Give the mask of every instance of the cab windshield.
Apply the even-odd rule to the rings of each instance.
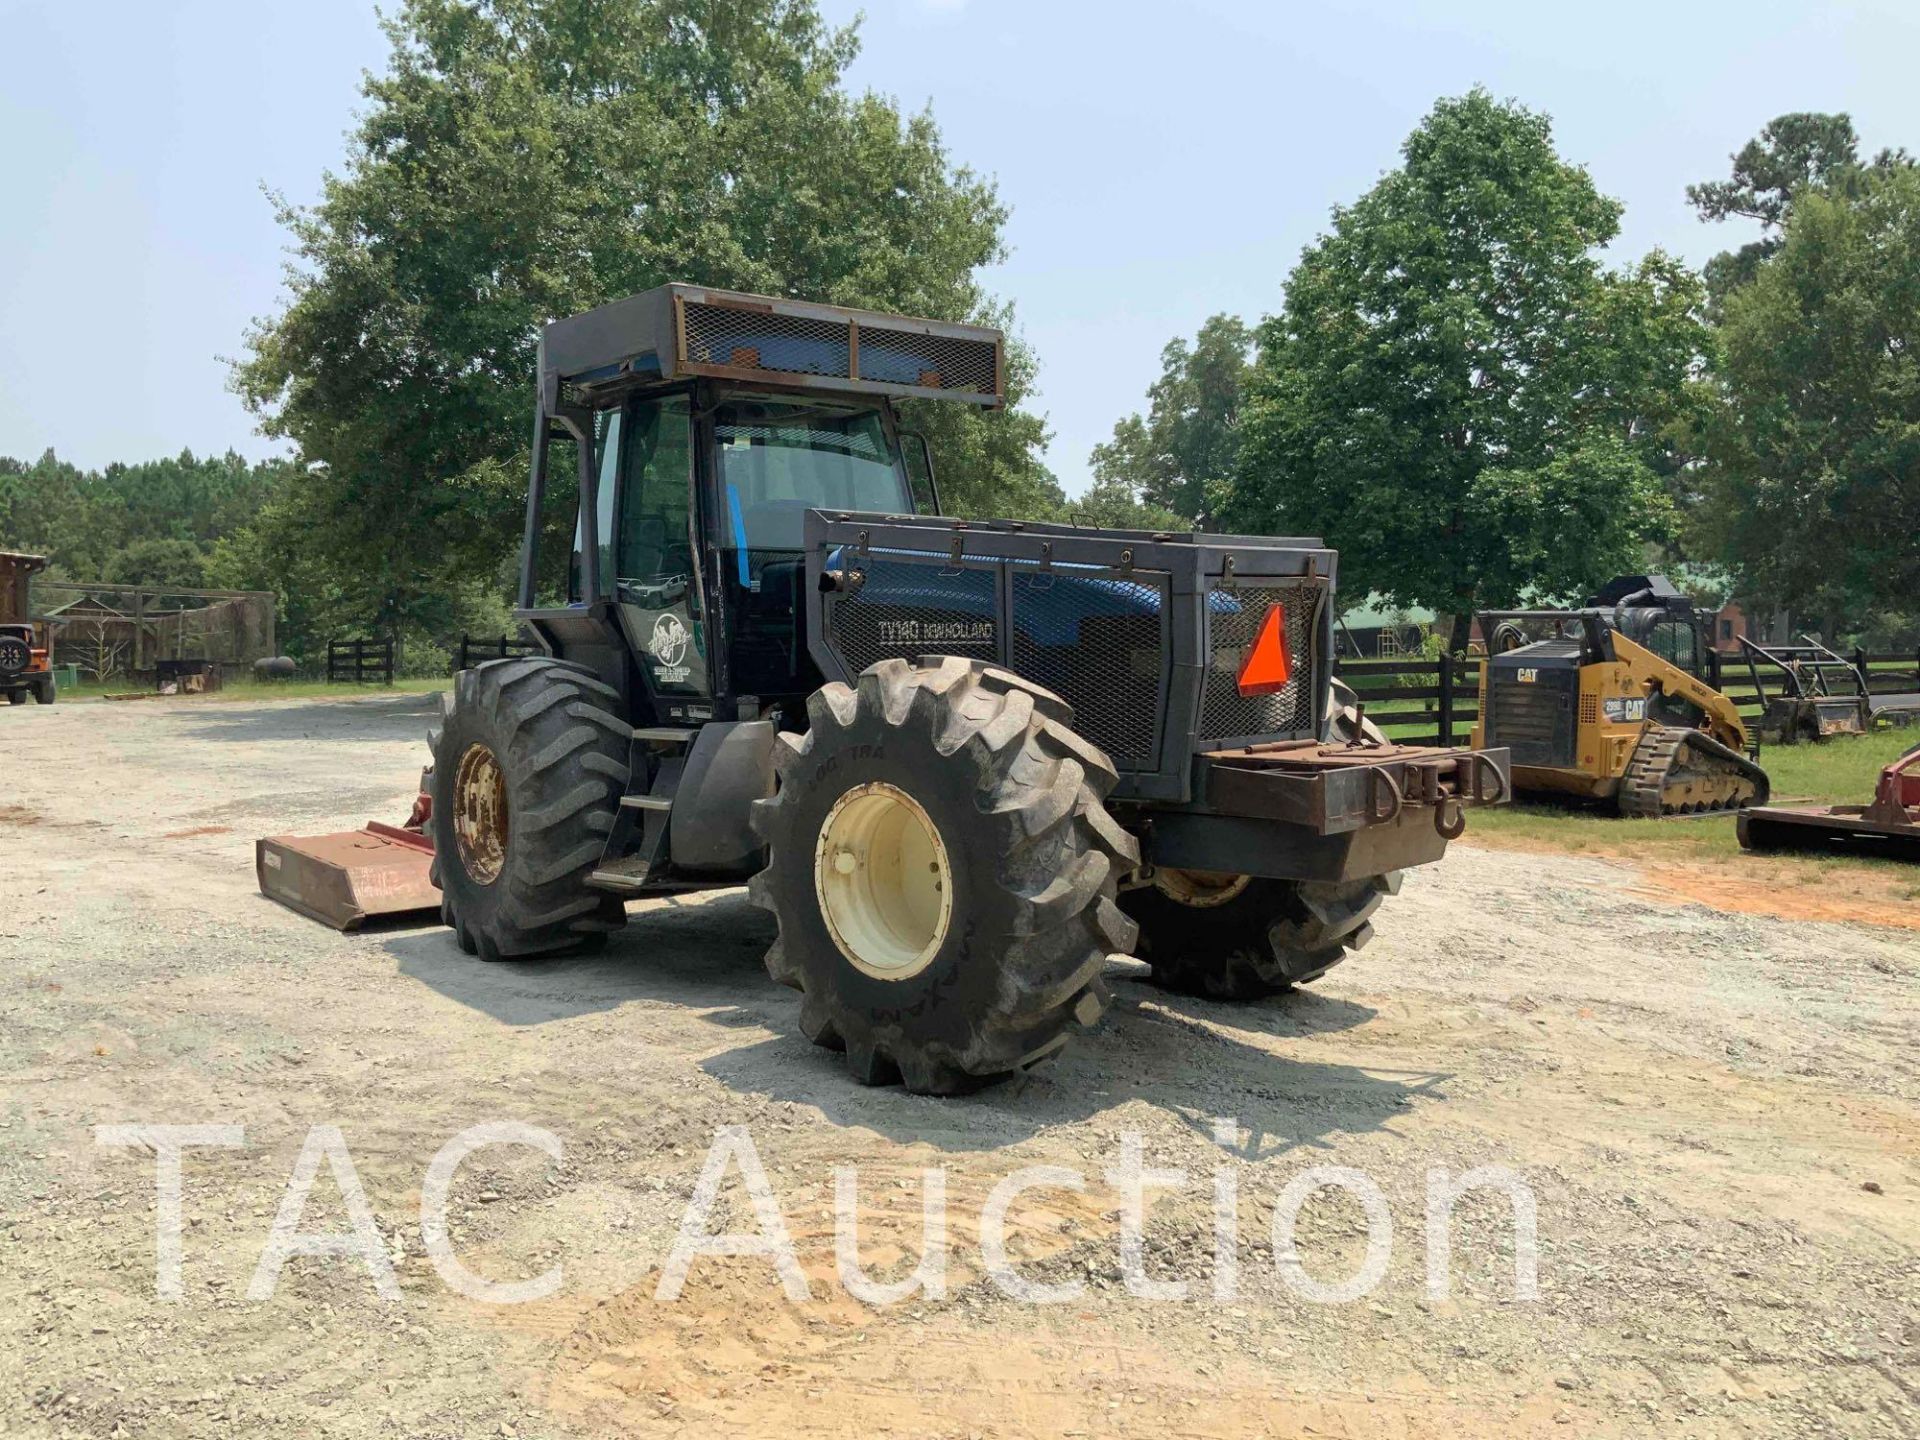
[[[824,406],[816,402],[767,398],[735,398],[715,407],[714,420],[719,477],[731,547],[742,551],[799,550],[804,546],[803,519],[809,508],[910,514],[914,507],[903,470],[891,452],[882,418],[878,410]]]

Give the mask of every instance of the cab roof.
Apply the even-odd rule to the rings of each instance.
[[[673,283],[546,325],[541,336],[542,395],[555,396],[562,385],[586,391],[650,380],[665,382],[699,376],[845,393],[956,400],[994,409],[1004,402],[1003,334],[996,329]]]

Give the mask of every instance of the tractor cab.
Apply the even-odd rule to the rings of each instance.
[[[929,452],[919,437],[901,433],[892,400],[925,395],[993,407],[1000,403],[1000,336],[994,330],[672,285],[548,326],[542,337],[540,402],[521,600],[523,617],[554,650],[585,659],[622,684],[637,706],[662,723],[745,717],[804,698],[823,682],[804,638],[807,512],[907,516],[938,513]],[[562,604],[542,603],[537,592],[545,496],[572,479],[580,496]],[[572,441],[578,475],[552,474],[556,440]]]

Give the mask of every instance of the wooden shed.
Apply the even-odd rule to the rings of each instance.
[[[24,623],[28,618],[28,588],[30,576],[47,568],[47,557],[20,552],[0,551],[0,623]]]

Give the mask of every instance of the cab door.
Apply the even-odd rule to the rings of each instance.
[[[606,452],[619,454],[617,485],[609,485],[603,468],[600,496],[601,572],[611,577],[618,618],[641,666],[659,717],[701,719],[711,713],[707,606],[703,602],[693,471],[694,448],[690,398],[683,393],[632,400],[612,418],[622,432]]]

